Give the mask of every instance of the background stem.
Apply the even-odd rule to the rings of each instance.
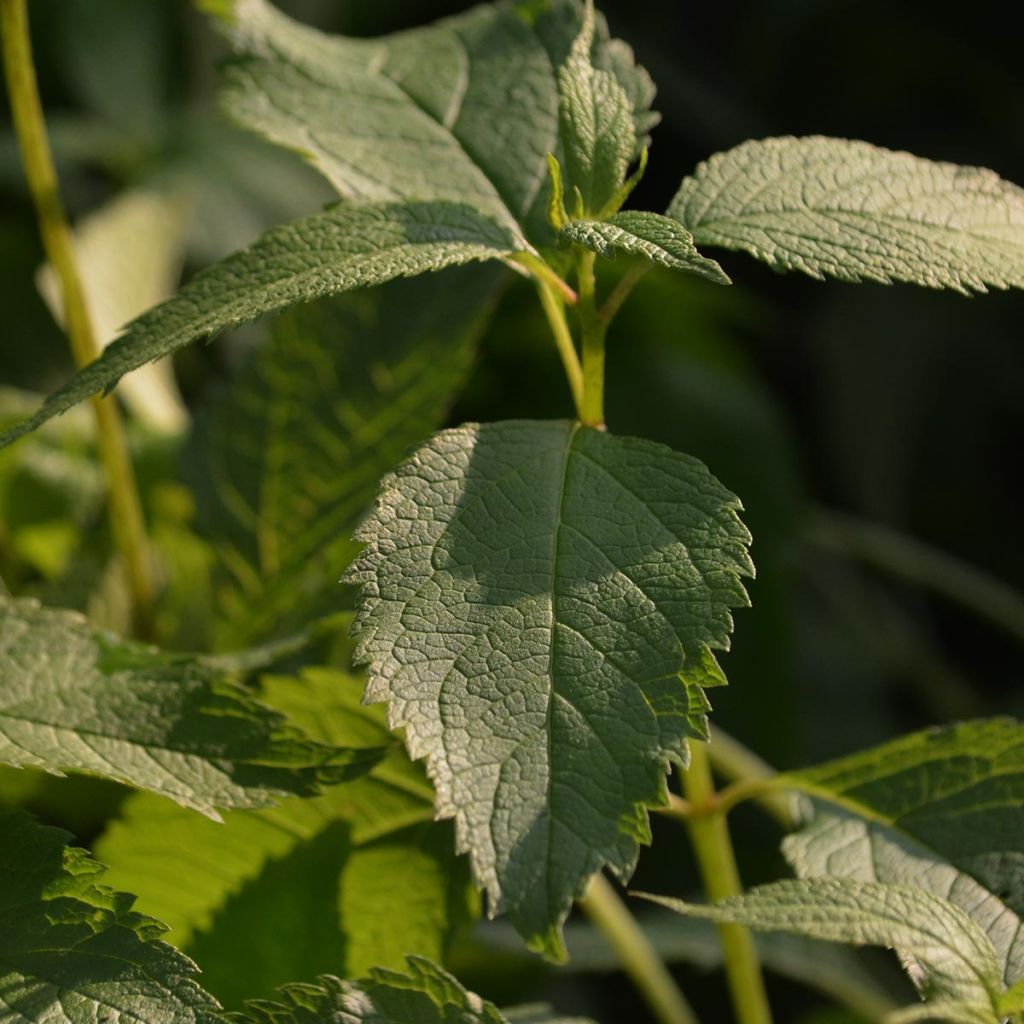
[[[744,788],[785,829],[792,829],[798,824],[794,816],[791,799],[786,793],[768,788],[767,784],[778,776],[778,772],[758,755],[734,738],[713,725],[706,750],[710,765],[720,777],[733,784],[730,789]],[[723,812],[729,808],[722,806]]]
[[[706,744],[692,739],[689,743],[691,755],[690,767],[683,776],[686,795],[691,807],[691,813],[684,819],[689,830],[707,896],[714,902],[742,893],[742,889],[725,815],[715,807],[715,794]],[[759,960],[751,933],[745,927],[734,924],[720,924],[717,928],[722,945],[733,1007],[740,1024],[771,1024],[771,1016]]]
[[[698,1024],[697,1018],[660,957],[636,920],[629,911],[612,886],[602,875],[596,874],[578,904],[614,949],[624,970],[632,980],[657,1020],[664,1024]]]
[[[60,281],[67,334],[76,365],[81,368],[96,358],[100,351],[89,314],[47,136],[33,62],[25,0],[0,0],[0,16],[5,74],[15,130],[47,257]],[[133,600],[137,633],[151,636],[154,587],[140,499],[120,417],[114,398],[92,398],[97,427],[98,443],[109,489],[108,513],[114,541],[124,563]]]

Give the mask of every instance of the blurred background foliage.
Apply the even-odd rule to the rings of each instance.
[[[663,272],[645,278],[615,325],[609,342],[608,417],[612,430],[651,437],[699,456],[745,502],[759,574],[725,666],[732,686],[717,693],[716,720],[780,768],[852,751],[921,725],[977,715],[1024,714],[1024,542],[1020,526],[1024,440],[1024,302],[1018,293],[978,297],[781,277],[738,254],[721,260],[736,284],[730,290]],[[681,179],[701,158],[753,136],[817,133],[858,138],[932,158],[983,165],[1024,184],[1024,85],[1018,37],[1005,23],[1004,6],[981,2],[953,15],[932,4],[798,0],[741,0],[725,5],[605,0],[612,32],[630,41],[659,87],[651,166],[631,205],[663,210]],[[181,0],[39,0],[31,5],[41,84],[66,201],[88,242],[95,314],[109,332],[192,272],[248,242],[267,227],[320,208],[333,194],[300,160],[233,129],[215,112],[216,63],[224,51],[203,18]],[[156,371],[126,395],[132,440],[163,587],[157,630],[167,646],[229,648],[282,635],[311,613],[348,606],[332,584],[351,550],[337,536],[296,608],[274,588],[274,572],[293,587],[288,565],[258,566],[260,585],[218,545],[239,528],[203,483],[225,432],[244,433],[264,380],[295,366],[264,353],[269,328],[258,327],[179,354],[172,375]],[[448,276],[277,326],[275,336],[340,337],[333,387],[357,380],[375,396],[344,409],[294,388],[315,417],[318,399],[344,442],[297,466],[286,451],[275,478],[280,488],[304,471],[321,479],[368,450],[391,462],[442,414],[435,396],[416,397],[423,366],[408,362],[412,323],[444,349],[447,311],[428,306],[431,289],[474,293],[480,305],[453,321],[459,350],[446,356],[447,389],[464,383],[446,421],[569,414],[565,383],[529,286],[516,282],[499,294],[491,281]],[[88,410],[79,408],[0,456],[0,576],[10,591],[81,609],[115,630],[128,621],[123,584],[107,533]],[[52,296],[9,122],[0,125],[0,383],[0,420],[12,420],[70,374],[70,357],[44,296]],[[498,930],[456,944],[449,961],[479,990],[504,1002],[540,997],[608,1021],[630,1012],[633,996],[583,931],[574,970],[555,978]],[[123,798],[117,787],[10,772],[0,780],[0,803],[26,806],[91,843]],[[281,0],[284,10],[324,29],[368,36],[407,27],[469,7],[458,0]],[[725,993],[706,940],[677,921],[663,941],[706,1021],[726,1020]],[[658,821],[655,848],[642,858],[637,888],[689,895],[696,879],[674,827]],[[744,807],[734,817],[745,881],[767,880],[783,871],[774,827]],[[782,1021],[853,1020],[796,982],[772,978]],[[387,353],[367,369],[358,349],[362,325],[387,337]],[[343,488],[350,519],[372,493],[372,478]],[[400,400],[416,411],[396,426],[384,413]],[[319,651],[321,660],[345,661],[344,643]],[[317,508],[290,507],[282,530]],[[498,303],[486,328],[478,311]]]

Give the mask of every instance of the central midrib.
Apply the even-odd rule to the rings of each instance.
[[[551,562],[551,617],[548,674],[550,682],[547,712],[545,725],[546,733],[547,765],[546,804],[548,808],[548,823],[546,835],[545,874],[546,895],[549,906],[552,902],[551,884],[552,880],[551,862],[554,807],[552,796],[553,784],[553,735],[552,720],[556,693],[554,668],[556,639],[558,623],[557,612],[557,594],[559,547],[563,525],[569,463],[575,438],[581,428],[579,423],[573,423],[567,436],[560,466],[560,476],[556,510],[556,523],[552,535]]]

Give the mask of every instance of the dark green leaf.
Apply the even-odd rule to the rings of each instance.
[[[290,985],[281,990],[282,1002],[265,1001],[250,1003],[245,1012],[230,1015],[231,1024],[321,1024],[325,1021],[342,1021],[346,1024],[508,1024],[494,1005],[469,992],[452,976],[428,960],[418,957],[408,957],[404,973],[385,969],[372,970],[366,978],[356,982],[346,982],[330,976],[321,977],[316,984]]]
[[[94,1024],[98,1021],[120,1020],[169,1024],[215,1024],[219,1007],[196,983],[197,970],[191,961],[158,939],[165,929],[159,922],[132,911],[132,898],[99,884],[104,869],[82,850],[66,847],[67,833],[36,825],[26,814],[0,814],[0,992],[0,1024]]]
[[[419,767],[411,764],[400,747],[393,747],[387,758],[363,778],[328,789],[317,798],[290,801],[272,809],[234,812],[220,826],[147,795],[135,796],[96,847],[115,884],[138,893],[139,907],[169,923],[171,940],[203,964],[205,987],[228,1006],[239,1006],[245,998],[271,995],[276,987],[288,981],[313,981],[318,973],[332,970],[354,977],[374,966],[399,967],[408,952],[441,958],[454,927],[466,917],[467,871],[454,855],[450,825],[433,823],[433,792]],[[375,748],[391,741],[380,709],[360,706],[361,682],[334,671],[310,669],[299,679],[266,679],[265,698],[325,744]]]
[[[699,683],[721,677],[708,648],[726,648],[732,624],[731,608],[747,603],[740,577],[753,571],[745,548],[750,537],[736,515],[740,504],[698,461],[651,442],[616,437],[571,423],[516,421],[448,430],[434,438],[384,481],[375,512],[357,536],[368,544],[348,578],[363,585],[355,628],[359,658],[369,663],[368,699],[388,702],[391,726],[404,728],[411,755],[427,759],[442,817],[455,817],[460,849],[469,850],[477,882],[488,891],[493,913],[504,909],[532,947],[558,957],[561,921],[590,876],[605,864],[628,876],[649,830],[645,805],[664,801],[667,762],[685,760],[685,735],[702,733],[707,704]]]
[[[404,281],[290,310],[274,323],[270,337],[227,391],[198,420],[187,450],[187,463],[197,496],[200,520],[233,583],[219,590],[227,622],[218,625],[217,646],[237,646],[300,628],[309,617],[339,607],[338,577],[357,549],[350,534],[372,502],[379,478],[440,424],[473,359],[476,339],[493,302],[501,272],[491,266],[447,270],[437,279]]]
[[[36,767],[57,773],[69,769],[95,774],[170,797],[179,803],[217,819],[216,807],[263,807],[288,794],[315,792],[320,782],[361,774],[373,766],[381,750],[346,750],[313,741],[284,723],[284,719],[193,657],[168,654],[95,631],[78,613],[44,608],[30,598],[16,601],[0,596],[0,763],[15,767]]]
[[[1024,976],[1024,726],[1014,719],[979,720],[916,733],[875,748],[807,770],[782,776],[779,781],[839,807],[839,812],[823,809],[810,827],[786,840],[785,852],[802,877],[827,875],[922,886],[960,906],[985,932],[995,948],[1004,982],[1009,986]]]

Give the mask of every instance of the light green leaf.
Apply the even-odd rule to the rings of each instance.
[[[560,233],[560,239],[580,245],[607,258],[614,258],[617,251],[642,257],[653,263],[674,269],[697,274],[720,284],[732,283],[718,263],[701,255],[697,250],[689,232],[673,219],[649,212],[626,211],[618,213],[604,221],[579,220],[568,223]]]
[[[1003,993],[999,1001],[999,1011],[1007,1014],[1011,1013],[1024,1011],[1024,980],[1021,980]]]
[[[488,892],[492,913],[506,910],[531,947],[556,957],[562,953],[560,926],[574,897],[604,863],[626,877],[650,831],[645,806],[664,801],[668,761],[685,761],[685,735],[702,733],[707,699],[686,672],[693,663],[704,680],[711,648],[727,648],[732,609],[748,601],[739,577],[752,571],[746,548],[750,537],[736,515],[740,504],[696,460],[649,441],[618,437],[567,422],[515,421],[443,431],[384,480],[375,512],[357,534],[368,545],[347,578],[363,585],[354,632],[358,658],[369,664],[368,700],[388,702],[391,726],[404,729],[411,756],[425,759],[438,792],[438,815],[455,818],[459,849],[469,851],[477,883]]]
[[[1002,987],[995,952],[984,933],[961,909],[921,888],[829,878],[785,881],[761,886],[711,906],[699,906],[663,897],[647,897],[682,914],[722,923],[737,923],[757,930],[790,932],[828,941],[894,947],[910,967],[927,999],[969,1006],[976,1024],[996,1024],[995,1004]]]
[[[235,647],[300,628],[312,616],[339,607],[338,577],[357,549],[350,534],[374,500],[378,479],[441,423],[454,394],[469,372],[478,336],[495,299],[501,272],[493,266],[445,270],[437,280],[414,279],[297,308],[276,319],[269,339],[258,348],[248,366],[198,420],[186,452],[187,475],[196,492],[199,521],[231,578],[218,588],[226,621],[217,623],[217,647]]]
[[[1024,191],[988,170],[936,162],[854,141],[813,136],[805,138],[784,137],[748,142],[709,159],[685,180],[667,212],[691,231],[697,244],[744,250],[780,270],[800,270],[818,279],[829,276],[848,281],[905,282],[965,292],[1024,285]]]
[[[310,981],[328,969],[356,977],[373,966],[400,967],[407,952],[442,959],[451,932],[467,915],[468,871],[455,859],[450,825],[433,822],[433,792],[423,774],[396,745],[386,758],[364,777],[329,789],[316,798],[290,801],[267,810],[233,812],[221,826],[145,794],[132,798],[96,846],[97,855],[109,864],[113,883],[137,893],[140,908],[168,923],[171,940],[203,964],[205,986],[227,1006],[239,1006],[245,998],[271,996],[276,987],[288,981]],[[328,745],[372,749],[391,742],[380,709],[361,706],[361,681],[333,670],[309,669],[298,679],[265,679],[264,696],[317,739]]]
[[[838,1001],[863,1020],[879,1021],[898,1005],[891,991],[898,990],[899,974],[888,977],[873,960],[866,963],[857,951],[797,935],[764,934],[754,937],[758,956],[767,971],[814,989],[833,1001]],[[722,969],[723,953],[712,923],[694,919],[681,919],[677,914],[652,908],[652,912],[637,914],[639,924],[660,958],[669,966],[686,964],[704,971]],[[584,919],[573,918],[565,926],[564,935],[570,960],[560,971],[579,974],[613,973],[621,970],[621,961],[605,936]],[[502,956],[526,955],[517,932],[504,921],[482,922],[467,940],[474,952],[492,950]]]
[[[125,373],[191,343],[299,302],[470,262],[500,258],[519,246],[511,234],[472,208],[457,202],[394,203],[382,202],[357,207],[342,205],[271,231],[249,247],[197,275],[176,296],[140,317],[99,357],[48,398],[34,415],[0,436],[1,447],[96,392],[109,390]]]
[[[976,721],[920,732],[814,768],[781,776],[778,782],[838,806],[840,812],[822,810],[810,827],[786,839],[785,853],[801,877],[828,875],[922,886],[961,907],[984,930],[996,950],[1005,984],[1013,984],[1024,975],[1024,724],[1003,718]]]
[[[379,757],[381,751],[353,751],[315,742],[284,723],[282,718],[191,656],[168,654],[95,631],[78,613],[44,608],[31,599],[14,600],[0,596],[0,763],[14,767],[35,767],[59,774],[64,770],[83,771],[157,793],[216,819],[216,807],[262,807],[288,794],[315,792],[320,781],[332,781],[366,772]]]
[[[164,1024],[216,1024],[219,1007],[196,983],[197,970],[192,962],[160,940],[164,926],[131,910],[133,898],[100,884],[104,869],[82,850],[66,847],[67,833],[39,826],[24,813],[0,813],[0,992],[0,1024],[95,1024],[99,1020],[160,1021]]]
[[[570,193],[577,189],[582,202],[582,214],[604,215],[623,183],[635,149],[636,140],[632,104],[613,72],[595,69],[591,59],[594,37],[594,12],[592,0],[587,0],[583,26],[558,74],[560,135],[564,154],[565,186]]]
[[[322,976],[316,984],[286,986],[279,991],[282,1002],[251,1002],[244,1012],[229,1015],[230,1024],[318,1024],[330,1020],[343,1021],[347,1024],[495,1024],[508,1024],[493,1004],[468,991],[452,976],[428,960],[420,957],[408,957],[404,973],[385,969],[373,969],[366,978],[355,982],[346,982],[330,976]]]

